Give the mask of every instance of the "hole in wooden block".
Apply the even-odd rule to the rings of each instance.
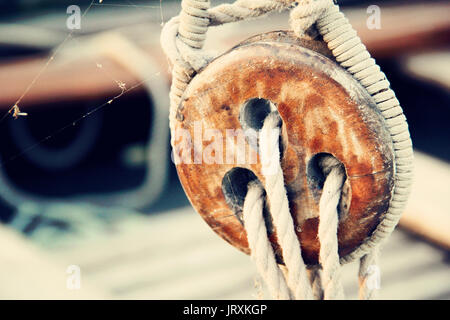
[[[243,105],[240,111],[239,119],[244,130],[251,128],[252,129],[258,130],[262,129],[265,119],[272,111],[276,111],[276,107],[273,103],[266,99],[260,98],[253,98],[246,101]]]
[[[222,191],[225,197],[225,199],[229,207],[233,210],[239,220],[243,225],[243,218],[242,213],[245,199],[248,189],[248,184],[253,181],[261,184],[259,180],[253,172],[245,168],[235,167],[227,172],[222,180]],[[263,214],[265,221],[269,237],[273,232],[273,224],[272,219],[268,211],[264,205]]]
[[[262,98],[253,98],[248,100],[242,105],[239,116],[239,120],[243,129],[245,130],[252,129],[256,131],[261,130],[264,124],[264,121],[270,113],[274,112],[279,113],[275,104],[269,100]],[[287,135],[286,131],[283,127],[283,122],[280,116],[281,121],[280,126],[281,130],[280,133],[280,154],[282,158],[286,149],[287,141]],[[255,140],[247,139],[247,141],[250,145],[250,146],[256,150],[258,149],[259,143],[255,144]]]
[[[232,209],[239,219],[241,223],[243,222],[242,217],[242,211],[244,202],[248,189],[248,184],[253,181],[259,181],[255,174],[251,171],[247,169],[239,167],[235,167],[226,173],[222,180],[222,191],[225,197],[225,199],[229,207]]]
[[[307,177],[308,185],[316,201],[319,202],[321,197],[325,180],[331,169],[330,165],[333,166],[341,166],[345,173],[344,184],[342,190],[341,198],[338,207],[339,218],[342,219],[345,217],[349,210],[351,199],[351,190],[344,166],[341,161],[340,161],[332,155],[328,153],[318,153],[311,158],[307,165]]]

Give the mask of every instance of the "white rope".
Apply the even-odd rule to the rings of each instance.
[[[372,283],[375,282],[380,281],[380,274],[376,274],[379,272],[378,262],[379,252],[378,247],[371,252],[365,255],[360,259],[359,272],[358,271],[359,293],[359,298],[362,300],[371,300],[375,299],[379,283]]]
[[[214,7],[209,10],[210,24],[212,26],[254,18],[261,17],[271,12],[277,11],[281,11],[292,6],[293,2],[292,0],[281,0],[277,1],[269,0],[238,0],[231,4],[224,4]]]
[[[260,153],[262,166],[262,170],[265,180],[265,186],[269,208],[277,234],[278,242],[282,250],[283,259],[288,270],[288,284],[292,291],[296,299],[313,299],[313,294],[306,271],[306,267],[302,259],[300,245],[294,227],[294,223],[290,213],[288,200],[284,184],[283,172],[280,163],[279,138],[280,133],[279,129],[280,119],[277,113],[273,112],[266,117],[260,135]]]
[[[338,219],[337,209],[345,176],[345,172],[341,164],[333,157],[325,157],[319,164],[326,177],[319,205],[319,212],[320,221],[319,226],[320,254],[319,258],[322,269],[308,272],[301,256],[300,244],[296,235],[286,193],[283,174],[280,163],[279,140],[280,131],[279,127],[281,120],[276,112],[272,112],[266,118],[260,134],[260,149],[262,167],[270,212],[277,235],[279,245],[282,249],[282,254],[288,273],[288,284],[296,299],[344,299],[344,294],[340,276],[340,268],[337,237]],[[272,292],[275,286],[279,286],[280,278],[275,279],[275,275],[281,276],[278,266],[272,263],[272,271],[267,270],[267,261],[275,261],[273,251],[269,243],[262,212],[263,195],[262,188],[251,185],[244,203],[243,217],[253,217],[252,221],[244,221],[252,257],[256,262],[262,276]],[[280,295],[276,291],[272,294],[276,299]],[[260,231],[257,238],[255,229]],[[254,199],[257,195],[261,199]]]
[[[322,267],[322,282],[324,299],[330,300],[335,299],[344,299],[344,292],[341,281],[340,271],[341,271],[339,259],[337,234],[338,226],[338,212],[337,210],[342,191],[345,176],[345,172],[343,167],[338,160],[331,156],[322,159],[319,165],[326,177],[324,184],[322,193],[319,204],[319,218],[318,235],[320,243],[319,260]]]
[[[249,247],[251,251],[251,256],[255,263],[259,273],[265,281],[273,298],[286,300],[291,298],[289,290],[282,272],[277,265],[275,255],[267,235],[267,231],[262,213],[263,209],[264,200],[262,187],[256,183],[251,183],[248,187],[248,191],[244,202],[243,215]]]
[[[296,34],[298,36],[302,36],[305,32],[308,29],[312,26],[323,13],[326,9],[333,5],[333,0],[302,0],[298,1],[298,5],[291,11],[290,16],[290,24],[292,29]]]
[[[412,169],[413,152],[407,123],[395,94],[389,87],[389,82],[371,57],[348,21],[331,0],[305,0],[294,2],[290,0],[239,0],[234,3],[210,8],[209,0],[183,0],[181,15],[173,18],[164,26],[161,35],[161,42],[164,51],[173,65],[170,98],[170,125],[173,130],[176,119],[176,110],[183,94],[192,77],[213,58],[202,50],[208,27],[225,23],[263,16],[270,12],[292,8],[290,18],[291,27],[298,37],[314,24],[339,64],[345,68],[362,84],[373,98],[384,118],[392,139],[395,156],[395,172],[394,189],[389,208],[374,232],[354,251],[339,259],[337,251],[337,206],[343,179],[338,168],[331,169],[325,183],[320,205],[319,239],[321,244],[319,260],[322,268],[310,272],[313,288],[310,283],[290,213],[280,164],[278,147],[270,149],[270,143],[261,143],[261,157],[276,169],[274,174],[264,174],[269,207],[277,231],[278,239],[288,271],[287,282],[295,298],[339,298],[343,296],[339,273],[340,263],[345,263],[361,257],[360,280],[362,297],[367,298],[373,297],[373,290],[364,285],[368,260],[374,262],[372,252],[377,249],[392,231],[398,222],[409,195],[412,178]],[[268,251],[260,247],[266,240],[260,240],[264,233],[259,230],[256,237],[250,236],[249,245],[264,264],[258,267],[264,275],[270,274],[271,289],[283,287],[278,271],[269,270],[269,257],[260,258],[261,254],[270,255]],[[248,206],[244,206],[249,219],[258,215]],[[276,120],[269,118],[264,125],[274,129]],[[258,209],[261,202],[249,197]],[[274,297],[286,297],[286,292],[276,293]],[[258,219],[261,228],[262,210]],[[316,287],[322,283],[324,292]],[[245,228],[253,228],[247,223]],[[270,142],[269,137],[262,139]],[[276,161],[272,161],[274,154]]]
[[[369,54],[352,27],[336,5],[331,5],[316,22],[317,28],[338,62],[350,72],[367,90],[373,97],[386,121],[386,125],[392,137],[395,159],[395,172],[394,191],[388,211],[370,237],[364,243],[351,253],[341,258],[341,262],[345,263],[360,257],[376,248],[393,230],[397,224],[410,192],[413,172],[413,151],[407,123],[399,103],[386,78]]]
[[[314,299],[318,300],[322,300],[324,295],[323,290],[322,279],[322,270],[318,267],[314,267],[314,268],[307,270],[309,279],[311,284],[314,297]]]

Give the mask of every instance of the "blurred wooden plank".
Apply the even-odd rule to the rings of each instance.
[[[421,273],[419,273],[409,278],[405,281],[398,281],[387,284],[381,283],[381,287],[380,294],[382,299],[405,299],[409,300],[426,299],[431,299],[434,297],[439,297],[436,299],[443,299],[448,298],[450,279],[450,268],[446,265],[440,265],[434,268],[424,268]]]
[[[357,31],[361,39],[366,45],[370,53],[377,58],[386,57],[403,54],[409,51],[421,51],[438,46],[439,47],[447,46],[450,40],[450,2],[441,2],[423,1],[422,3],[406,4],[405,3],[397,5],[389,4],[386,5],[378,4],[381,10],[381,29],[377,29],[371,30],[367,28],[366,23],[368,15],[365,9],[344,11],[349,20]]]
[[[450,164],[444,162],[416,151],[415,154],[415,176],[411,195],[404,213],[400,221],[401,226],[439,245],[450,251],[450,189],[449,185],[450,177]]]
[[[0,228],[0,242],[3,246],[0,251],[0,298],[55,298],[59,299],[74,298],[177,299],[254,299],[259,296],[254,284],[257,274],[251,259],[218,237],[194,211],[190,206],[175,210],[147,217],[130,212],[109,231],[98,235],[90,241],[83,241],[82,237],[72,244],[45,252],[35,248],[26,240],[7,229]],[[378,297],[386,299],[449,299],[450,270],[447,258],[448,253],[410,236],[404,232],[396,230],[385,246],[381,256],[381,289]],[[417,181],[429,190],[413,193],[412,201],[423,205],[426,224],[430,215],[438,211],[433,201],[446,204],[449,197],[432,198],[441,182],[449,182],[445,173],[431,169],[429,157],[416,152]],[[357,261],[343,267],[343,280],[347,298],[357,299]],[[80,265],[82,276],[82,291],[70,291],[66,289],[66,267],[70,264]],[[437,183],[433,183],[431,176],[439,178]],[[170,195],[166,201],[171,201]]]
[[[53,252],[53,257],[61,261],[72,261],[80,266],[86,280],[97,287],[110,293],[113,298],[135,299],[257,299],[260,293],[253,285],[258,276],[251,259],[218,237],[189,206],[163,214],[147,217],[131,215],[117,226],[117,233],[73,249],[66,248]],[[381,256],[381,289],[378,297],[387,299],[428,298],[446,298],[450,274],[450,269],[446,260],[446,253],[412,237],[403,232],[396,230],[385,246]],[[348,299],[357,299],[357,278],[358,262],[343,266],[343,281]],[[263,287],[264,298],[270,298],[266,289]]]
[[[444,89],[450,90],[450,49],[447,50],[435,51],[419,54],[411,55],[406,58],[404,64],[405,71],[416,78],[421,79],[439,86]]]
[[[0,299],[103,299],[109,297],[104,291],[95,289],[83,280],[83,276],[81,273],[81,288],[78,290],[69,290],[66,285],[67,277],[66,270],[70,263],[57,264],[44,252],[35,247],[20,235],[0,225]]]

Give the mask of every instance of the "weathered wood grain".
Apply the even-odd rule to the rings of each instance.
[[[229,206],[222,190],[222,181],[229,171],[236,167],[248,169],[264,184],[260,162],[251,163],[249,154],[254,147],[245,139],[246,160],[242,163],[227,162],[227,155],[236,153],[235,146],[221,141],[223,154],[215,163],[205,163],[201,153],[212,141],[197,137],[200,133],[196,131],[199,124],[203,131],[210,129],[218,130],[222,137],[226,138],[227,130],[246,129],[242,119],[242,108],[249,99],[263,98],[272,102],[276,107],[283,121],[283,150],[282,163],[291,211],[302,246],[304,258],[310,264],[317,263],[320,245],[317,238],[318,216],[318,205],[322,187],[309,172],[316,155],[325,153],[333,155],[345,166],[347,177],[347,208],[341,211],[338,235],[340,255],[344,256],[356,248],[376,227],[382,214],[387,210],[393,186],[393,154],[392,143],[383,119],[370,96],[346,71],[333,61],[318,53],[303,46],[326,53],[320,41],[296,41],[287,33],[279,31],[250,39],[213,61],[193,79],[186,91],[177,113],[177,122],[172,136],[179,137],[178,131],[187,130],[194,141],[193,145],[185,139],[176,140],[174,149],[182,151],[182,161],[177,166],[180,179],[188,196],[196,210],[220,236],[243,251],[248,252],[245,230],[237,217],[240,213],[241,207],[233,208]],[[279,250],[276,240],[276,231],[270,235],[275,250]],[[201,145],[196,144],[195,139],[200,139]]]

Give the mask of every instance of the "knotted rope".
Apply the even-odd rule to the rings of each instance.
[[[367,285],[368,269],[376,260],[376,251],[397,224],[410,192],[413,154],[408,126],[401,107],[384,74],[361,42],[355,31],[332,0],[242,0],[210,8],[209,0],[183,0],[181,14],[171,19],[164,27],[161,34],[161,44],[173,67],[170,97],[170,125],[172,130],[176,120],[176,110],[183,94],[192,77],[214,57],[202,50],[208,27],[262,16],[274,11],[290,10],[290,25],[295,34],[300,37],[313,25],[321,35],[338,63],[357,79],[372,96],[383,116],[392,139],[395,156],[395,176],[393,193],[389,208],[374,232],[357,249],[339,259],[337,239],[338,216],[337,207],[344,177],[343,169],[327,160],[321,167],[327,175],[319,205],[319,238],[321,246],[319,258],[321,269],[307,270],[301,255],[300,246],[289,209],[280,163],[278,145],[270,145],[270,138],[264,137],[270,129],[276,129],[278,123],[275,116],[270,115],[264,123],[261,138],[261,159],[272,165],[265,175],[266,197],[278,236],[283,258],[288,271],[285,279],[277,264],[267,234],[262,215],[264,200],[262,185],[251,184],[244,205],[244,220],[251,252],[259,271],[266,281],[274,297],[283,299],[292,298],[343,298],[343,292],[339,273],[341,264],[360,258],[360,298],[374,298],[374,288]]]

